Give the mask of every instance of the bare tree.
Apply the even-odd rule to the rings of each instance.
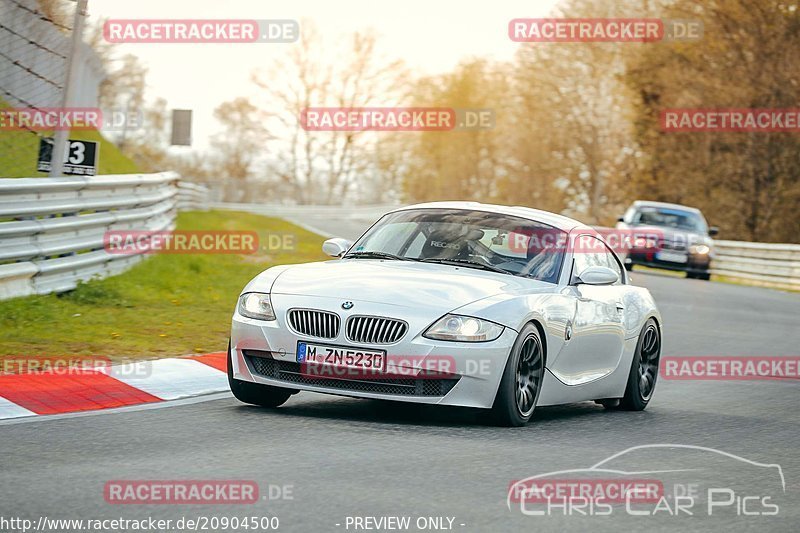
[[[297,203],[331,203],[340,201],[351,193],[357,177],[369,172],[375,166],[374,151],[377,135],[371,132],[335,131],[306,131],[300,121],[303,110],[314,107],[336,107],[351,108],[393,105],[395,88],[402,76],[402,63],[379,57],[376,47],[376,35],[369,33],[356,33],[348,38],[342,52],[326,59],[321,35],[310,22],[304,21],[301,38],[285,58],[278,61],[265,71],[254,73],[253,80],[262,91],[263,99],[260,104],[266,115],[265,125],[269,134],[269,171],[278,177],[280,184],[290,190]]]
[[[254,170],[268,137],[267,131],[263,124],[260,111],[246,98],[241,97],[225,102],[215,109],[214,116],[223,126],[223,131],[213,137],[211,144],[214,155],[215,172],[225,178],[225,197],[229,200],[241,200],[241,195],[247,188],[247,181],[254,177]]]

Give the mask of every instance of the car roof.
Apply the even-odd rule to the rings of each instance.
[[[508,206],[462,201],[449,201],[447,202],[432,202],[410,205],[393,210],[392,212],[417,209],[448,209],[471,210],[502,214],[523,218],[543,223],[564,231],[569,232],[577,228],[592,230],[589,226],[568,217],[532,208],[520,206]]]
[[[689,211],[700,213],[700,210],[696,208],[680,204],[662,202],[637,200],[638,201],[634,201],[633,206],[638,208],[641,207],[659,207]]]

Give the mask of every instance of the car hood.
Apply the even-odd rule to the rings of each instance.
[[[351,259],[296,265],[288,268],[278,275],[271,289],[273,294],[298,295],[339,298],[345,300],[371,302],[408,307],[436,309],[442,311],[449,311],[478,300],[499,294],[523,293],[556,286],[535,280],[468,268],[424,263],[390,260]]]

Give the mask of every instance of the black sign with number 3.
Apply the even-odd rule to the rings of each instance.
[[[91,176],[95,175],[97,170],[98,150],[98,143],[93,141],[75,140],[70,139],[67,144],[64,156],[63,174],[68,175],[84,175]],[[51,161],[53,146],[53,138],[42,138],[40,142],[37,165],[37,171],[42,172],[49,172],[51,167]]]

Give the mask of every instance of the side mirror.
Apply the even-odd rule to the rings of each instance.
[[[617,218],[617,222],[624,222],[624,218],[625,217],[621,216]]]
[[[717,235],[719,232],[719,228],[715,226],[710,226],[708,232],[709,236],[713,237]]]
[[[352,246],[352,242],[343,238],[332,238],[325,241],[322,246],[322,249],[324,253],[332,257],[340,257]]]
[[[602,266],[593,266],[587,268],[582,272],[581,272],[576,280],[578,284],[596,285],[598,286],[607,285],[611,285],[619,281],[619,274],[610,268]]]

